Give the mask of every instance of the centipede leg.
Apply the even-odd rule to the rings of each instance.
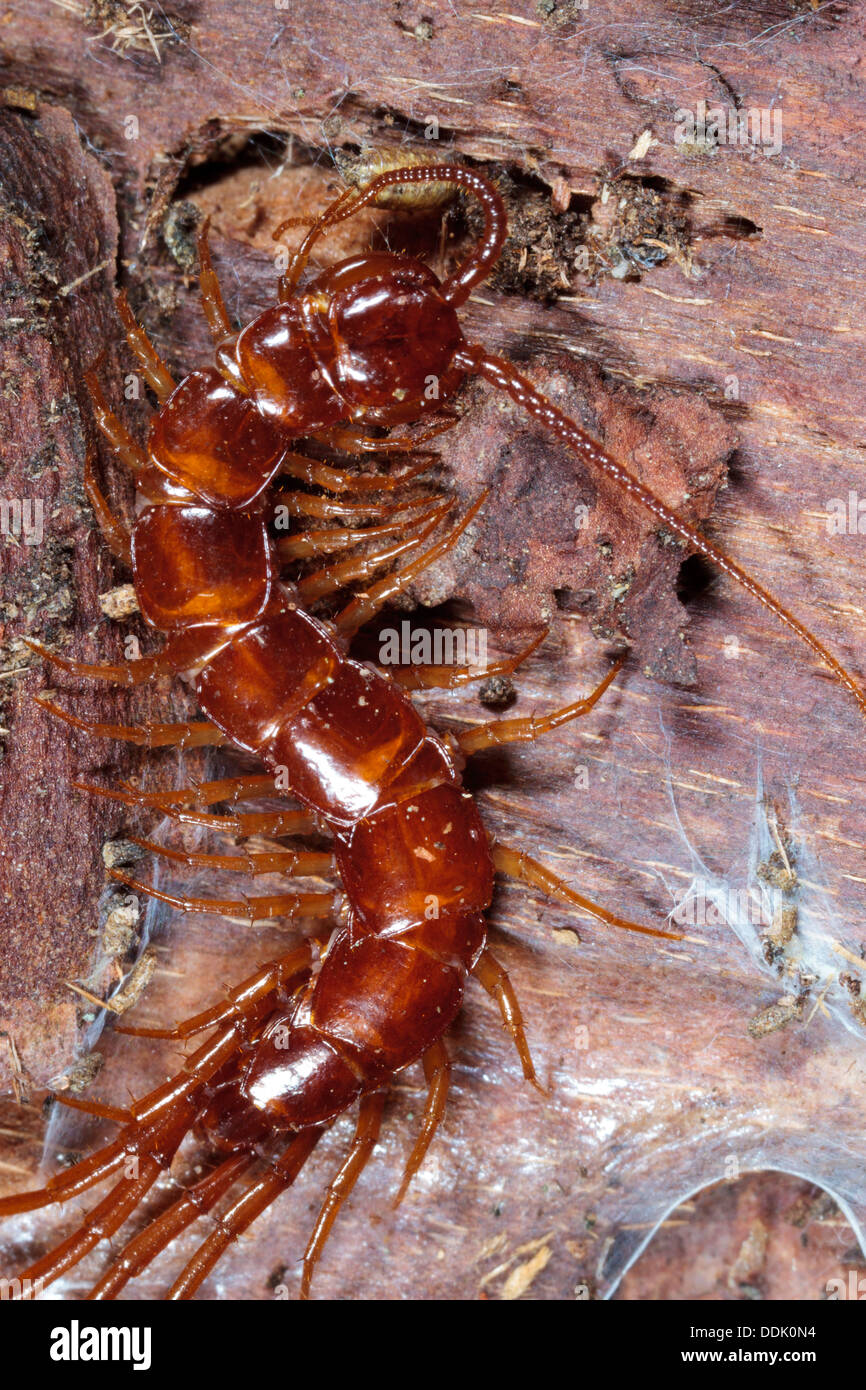
[[[405,528],[407,532],[418,531],[415,535],[386,547],[382,547],[364,556],[356,557],[331,565],[307,575],[297,583],[298,590],[304,602],[311,602],[334,592],[351,582],[370,578],[381,567],[392,562],[401,555],[416,551],[429,536],[453,504],[449,498],[444,504],[422,515],[413,525]],[[364,533],[358,533],[361,539]]]
[[[208,745],[221,745],[230,741],[215,726],[206,721],[184,722],[172,724],[157,723],[141,726],[116,725],[85,719],[61,708],[43,695],[38,694],[33,697],[35,702],[48,713],[73,727],[96,736],[110,738],[149,748],[176,746],[186,748]]]
[[[76,1197],[109,1177],[127,1158],[172,1153],[192,1123],[198,1107],[198,1099],[210,1080],[237,1051],[246,1033],[249,1020],[261,1015],[273,986],[269,976],[263,980],[258,976],[249,981],[242,1000],[236,1001],[236,1008],[209,1039],[186,1058],[180,1071],[131,1106],[132,1121],[116,1139],[62,1173],[55,1174],[41,1188],[0,1198],[0,1219],[40,1209]]]
[[[58,1202],[63,1202],[79,1195],[111,1175],[124,1162],[125,1152],[124,1141],[119,1138],[64,1173],[55,1175],[41,1188],[0,1198],[0,1219],[40,1209]]]
[[[590,696],[543,716],[492,721],[460,734],[457,740],[463,752],[470,754],[492,746],[499,746],[517,742],[532,742],[541,735],[589,712],[605,692],[624,664],[626,657],[621,657],[612,667]]]
[[[117,797],[142,806],[152,806],[162,809],[170,805],[196,806],[203,807],[224,801],[237,801],[273,793],[275,789],[275,779],[272,773],[244,775],[206,781],[187,787],[172,790],[168,789],[149,793],[139,792],[122,794],[116,793]],[[293,812],[303,823],[301,829],[311,828],[314,822],[307,812]],[[91,791],[112,795],[109,791],[91,786]]]
[[[69,1108],[77,1110],[92,1116],[123,1124],[131,1123],[134,1118],[131,1110],[108,1105],[88,1099],[86,1100],[60,1092],[55,1095],[57,1102]]]
[[[155,393],[160,403],[164,402],[175,388],[175,383],[166,365],[154,347],[145,331],[138,323],[125,295],[122,291],[117,294],[117,308],[130,348],[140,364],[144,377]]]
[[[511,981],[506,971],[488,949],[484,949],[473,968],[473,972],[485,990],[498,1004],[504,1026],[511,1035],[520,1059],[524,1077],[543,1094],[547,1094],[538,1081],[525,1032],[521,1009]]]
[[[33,639],[23,639],[29,647],[48,662],[77,677],[102,680],[115,684],[130,686],[142,685],[165,675],[172,675],[196,665],[214,651],[220,640],[203,627],[190,632],[173,634],[169,636],[162,651],[154,655],[114,664],[88,663],[60,656]]]
[[[285,562],[328,554],[352,548],[363,543],[404,532],[406,524],[405,518],[394,522],[373,527],[357,528],[328,528],[304,531],[290,537],[279,539],[276,543],[277,552],[281,560]]]
[[[214,346],[218,347],[224,340],[232,335],[233,329],[228,316],[218,277],[212,263],[209,241],[210,218],[205,218],[198,229],[197,238],[197,247],[199,259],[199,285],[204,312],[207,320]]]
[[[286,269],[280,278],[278,294],[279,300],[282,304],[292,297],[305,267],[314,244],[329,226],[335,211],[353,200],[355,190],[350,188],[337,197],[311,226],[302,241],[291,256]],[[304,219],[297,217],[290,217],[282,221],[273,232],[273,240],[278,241],[282,234],[291,227],[306,224]]]
[[[335,856],[326,852],[285,850],[266,852],[249,852],[243,855],[229,855],[178,851],[137,836],[129,836],[129,842],[138,845],[152,854],[191,867],[210,869],[221,869],[253,876],[270,873],[278,873],[290,877],[324,877],[334,870]]]
[[[90,370],[84,373],[84,378],[94,409],[94,414],[97,426],[122,462],[137,476],[149,468],[147,455],[137,444],[129,432],[109,406],[95,371]]]
[[[318,829],[315,819],[298,811],[276,812],[240,812],[224,815],[176,809],[168,803],[162,812],[165,816],[184,825],[192,825],[247,837],[259,835],[272,836],[292,836],[310,833]]]
[[[350,427],[337,427],[315,434],[314,438],[350,454],[362,454],[370,452],[383,453],[401,453],[411,452],[421,445],[453,428],[459,421],[459,416],[444,413],[446,419],[441,419],[424,430],[410,436],[378,438],[364,435]]]
[[[54,1175],[40,1189],[12,1195],[0,1199],[0,1218],[32,1211],[57,1203],[63,1203],[84,1193],[110,1176],[129,1158],[137,1158],[140,1153],[135,1141],[139,1117],[133,1106],[133,1121],[118,1138],[66,1171]],[[152,1103],[152,1113],[147,1116],[153,1123],[148,1131],[149,1137],[158,1139],[165,1130],[170,1119],[171,1102],[177,1099],[173,1094],[164,1099],[168,1087],[164,1086],[149,1094],[142,1104]],[[188,1089],[192,1090],[197,1083],[190,1082]],[[161,1117],[161,1111],[167,1111],[166,1115]]]
[[[353,635],[396,595],[408,588],[415,578],[429,566],[454,547],[486,500],[488,494],[486,490],[452,530],[398,573],[382,580],[369,590],[358,595],[343,609],[339,612],[334,620],[336,628],[346,636]]]
[[[281,466],[281,473],[333,493],[383,492],[396,490],[428,470],[438,457],[430,452],[417,464],[405,469],[399,474],[359,473],[336,469],[319,461],[292,452],[286,455]]]
[[[115,1031],[125,1035],[174,1040],[182,1040],[219,1025],[242,1020],[249,1004],[292,984],[295,979],[309,971],[313,958],[310,944],[305,942],[302,946],[265,966],[238,986],[228,990],[224,1001],[188,1018],[171,1028],[138,1026],[120,1024],[115,1026]]]
[[[412,514],[429,507],[430,498],[422,498],[408,502],[373,503],[369,502],[352,503],[297,492],[279,493],[275,503],[288,515],[302,519],[309,517],[316,519],[339,519],[349,522],[361,522],[367,519],[383,520],[395,516],[400,512],[405,512],[407,523]]]
[[[30,1288],[37,1281],[40,1286],[47,1286],[76,1264],[91,1250],[103,1240],[114,1234],[138,1206],[153,1185],[166,1163],[161,1159],[147,1157],[141,1163],[142,1172],[134,1179],[123,1178],[64,1241],[22,1273],[20,1283],[25,1288]]]
[[[394,1208],[400,1205],[413,1178],[422,1164],[436,1131],[444,1116],[450,1084],[451,1067],[445,1043],[439,1038],[423,1056],[423,1065],[429,1089],[421,1129],[406,1166],[400,1187],[393,1203]]]
[[[286,894],[270,896],[254,896],[237,899],[206,899],[171,894],[139,881],[119,870],[111,869],[108,875],[134,891],[147,895],[187,913],[212,913],[228,917],[246,918],[250,925],[284,916],[317,917],[327,916],[334,911],[337,901],[333,893]]]
[[[547,895],[578,907],[593,918],[607,924],[641,934],[673,940],[682,940],[680,934],[653,928],[622,919],[577,892],[549,869],[520,850],[492,841],[491,852],[494,864],[497,870],[530,886],[538,888]]]
[[[128,529],[113,513],[96,479],[92,458],[89,453],[84,463],[83,476],[83,485],[102,534],[112,554],[130,568],[132,560],[131,547],[131,537]]]
[[[347,1158],[330,1184],[305,1252],[300,1295],[301,1299],[308,1299],[313,1274],[328,1236],[341,1207],[350,1194],[373,1152],[379,1135],[386,1093],[378,1090],[361,1098],[355,1134]]]
[[[512,674],[538,647],[548,635],[549,629],[545,628],[527,647],[513,657],[505,658],[481,668],[474,666],[449,666],[442,664],[421,665],[410,667],[387,667],[387,674],[406,691],[436,688],[452,689],[477,681],[482,681],[494,676]]]
[[[254,1160],[252,1155],[238,1154],[227,1159],[211,1172],[192,1186],[154,1221],[126,1244],[103,1276],[87,1295],[89,1301],[113,1300],[130,1280],[141,1272],[179,1235],[201,1216],[208,1213],[238,1178],[248,1171]]]
[[[190,1299],[229,1245],[233,1243],[282,1192],[293,1183],[323,1132],[321,1127],[299,1133],[287,1150],[268,1172],[251,1185],[223,1216],[218,1227],[198,1249],[179,1276],[166,1296],[168,1300],[177,1301]]]
[[[225,815],[210,814],[183,808],[195,805],[209,805],[222,800],[235,801],[247,797],[275,792],[274,779],[270,774],[217,780],[182,789],[145,793],[127,786],[124,790],[103,787],[76,780],[71,784],[78,790],[118,801],[128,806],[155,808],[179,822],[247,836],[260,835],[301,835],[318,830],[316,818],[307,812],[298,810],[271,812],[237,812]]]

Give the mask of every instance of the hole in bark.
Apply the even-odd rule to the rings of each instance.
[[[682,562],[678,574],[676,588],[677,597],[683,605],[687,606],[706,593],[713,585],[716,575],[712,565],[702,555],[692,555]]]
[[[594,200],[592,196],[569,191],[567,210],[556,210],[549,183],[516,166],[494,165],[478,166],[497,186],[505,201],[509,228],[509,233],[502,256],[487,282],[493,289],[549,303],[572,289],[577,268],[587,259],[584,243],[587,222]],[[474,239],[481,235],[484,217],[474,201],[464,200],[465,227]]]
[[[478,623],[472,604],[456,598],[434,606],[405,607],[390,605],[383,609],[374,622],[360,632],[353,643],[352,653],[356,658],[376,662],[380,661],[380,653],[386,633],[397,633],[401,647],[410,646],[424,634],[432,636],[438,631],[466,628],[467,632],[479,632],[483,630]],[[495,656],[491,649],[490,660]],[[401,657],[400,665],[406,664]],[[404,641],[404,632],[409,635]]]
[[[702,231],[703,238],[726,237],[733,240],[743,240],[763,236],[763,228],[745,216],[735,215],[728,215],[718,223]]]
[[[396,135],[414,136],[420,142],[430,143],[430,137],[428,133],[429,118],[425,120],[412,118],[403,113],[381,105],[373,111],[374,119],[385,124],[389,129],[388,145],[397,144]],[[450,142],[454,139],[454,129],[439,123],[437,140],[440,144]],[[435,144],[431,151],[431,162],[447,159],[447,151],[437,153]]]
[[[276,256],[271,232],[286,217],[300,217],[310,224],[345,186],[335,161],[340,152],[358,151],[351,142],[312,144],[286,131],[260,130],[201,135],[197,151],[188,155],[173,187],[162,195],[164,210],[160,225],[164,242],[181,268],[191,274],[197,263],[195,240],[196,211],[211,217],[212,239],[217,244],[221,236]],[[331,233],[317,250],[311,269],[365,249],[383,249],[421,257],[444,274],[443,244],[450,255],[460,250],[458,241],[443,242],[442,209],[385,212],[381,209],[366,209]],[[304,232],[301,227],[287,231],[286,244],[295,245]],[[452,224],[458,221],[453,213],[448,212]]]
[[[554,597],[559,611],[569,614],[584,614],[591,611],[596,601],[596,592],[590,589],[575,590],[567,587],[554,589]]]
[[[625,174],[621,179],[622,184],[639,185],[645,189],[669,197],[675,198],[681,206],[689,206],[693,201],[692,195],[688,190],[684,189],[665,176],[644,174],[640,175]]]
[[[193,156],[180,178],[174,192],[174,201],[200,192],[223,180],[228,172],[236,173],[245,169],[255,169],[270,173],[286,161],[296,164],[333,166],[326,152],[312,145],[305,144],[289,134],[270,131],[230,132],[219,137],[199,157]]]

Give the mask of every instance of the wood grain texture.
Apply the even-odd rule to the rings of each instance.
[[[516,209],[570,193],[567,246],[587,247],[591,273],[562,263],[562,292],[550,303],[550,279],[537,257],[476,295],[467,315],[473,334],[567,392],[578,414],[680,493],[709,467],[702,517],[729,460],[730,476],[713,509],[711,533],[856,669],[864,669],[863,536],[827,530],[834,502],[863,486],[863,205],[864,15],[857,5],[685,4],[428,5],[417,12],[361,0],[348,27],[305,2],[284,11],[205,1],[155,40],[114,54],[95,28],[47,3],[13,9],[1,32],[7,86],[72,112],[89,150],[111,179],[120,207],[121,273],[167,358],[184,369],[205,356],[178,198],[210,211],[231,312],[246,318],[272,294],[271,226],[283,214],[315,210],[337,184],[329,152],[370,141],[471,158],[516,180]],[[483,390],[469,389],[464,420],[442,451],[444,477],[467,497],[486,468],[502,485],[494,523],[414,595],[421,603],[468,596],[495,640],[509,646],[537,613],[554,631],[519,679],[517,713],[577,698],[605,669],[584,610],[602,634],[627,629],[636,657],[596,714],[533,748],[479,759],[470,779],[492,831],[543,858],[587,894],[637,920],[658,923],[694,883],[719,901],[757,884],[780,821],[796,861],[798,932],[783,961],[767,965],[757,930],[708,916],[680,947],[599,931],[522,889],[503,887],[493,913],[551,1099],[526,1094],[488,1002],[473,994],[452,1040],[457,1080],[446,1129],[401,1213],[386,1208],[421,1100],[414,1075],[396,1093],[381,1153],[338,1226],[316,1282],[320,1296],[469,1297],[507,1293],[511,1271],[548,1249],[523,1296],[549,1298],[608,1293],[653,1228],[681,1199],[737,1169],[784,1168],[832,1188],[856,1221],[865,1217],[862,1031],[840,973],[858,975],[864,940],[862,723],[854,706],[748,599],[717,581],[690,604],[686,633],[670,592],[678,558],[648,564],[616,613],[585,543],[611,533],[610,574],[622,577],[652,531],[632,515],[585,532],[572,527],[576,503],[600,504],[592,483]],[[36,1006],[59,1006],[68,972],[92,967],[102,813],[63,792],[57,769],[90,775],[114,757],[51,730],[25,708],[37,676],[17,681],[8,758],[51,759],[52,829],[46,863],[76,863],[77,922],[32,962]],[[207,1285],[206,1296],[268,1297],[294,1281],[313,1205],[347,1135],[338,1125],[299,1184]],[[200,1007],[203,981],[235,980],[279,940],[249,942],[228,924],[186,921],[157,936],[161,966],[142,1011],[165,1019]],[[676,113],[701,101],[727,109],[782,111],[782,149],[675,144]],[[114,1037],[99,1044],[110,1059],[96,1090],[117,1101],[165,1073],[165,1050]],[[113,346],[103,278],[67,300],[102,316],[70,353],[72,379],[99,333]],[[789,1025],[755,1039],[747,1024],[809,974],[816,976]],[[96,617],[93,541],[76,572],[76,655]],[[28,1060],[36,1083],[73,1058],[76,1030],[67,1015],[58,1056],[34,1044]],[[472,695],[424,698],[439,723],[486,717]],[[11,1261],[45,1243],[49,1223],[27,1219],[8,1246]],[[2,765],[17,808],[37,762]],[[137,1291],[152,1297],[181,1259],[173,1253]],[[79,475],[81,439],[61,457],[60,487]],[[61,285],[106,255],[92,243]],[[70,1130],[51,1126],[48,1150],[71,1147]],[[666,244],[665,259],[646,265],[649,241]],[[151,776],[182,777],[164,756]],[[177,689],[159,707],[186,707]],[[30,887],[44,903],[45,872]]]
[[[46,108],[38,119],[13,110],[0,111],[0,278],[2,282],[2,390],[0,394],[2,497],[9,505],[0,542],[0,701],[3,748],[0,769],[0,822],[3,828],[0,862],[0,1028],[14,1039],[27,1073],[42,1082],[68,1064],[79,1042],[75,1001],[62,983],[92,963],[95,931],[95,904],[102,887],[100,848],[119,818],[98,807],[81,816],[79,795],[68,787],[88,740],[57,739],[31,698],[33,657],[21,640],[26,635],[61,647],[99,627],[98,593],[111,585],[112,566],[96,534],[80,476],[89,431],[80,367],[114,336],[112,286],[118,241],[113,192],[108,175],[84,152],[70,115],[61,108]],[[91,718],[119,705],[104,693],[88,699]],[[96,639],[120,647],[103,622]],[[3,1047],[3,1079],[8,1086],[10,1055]]]

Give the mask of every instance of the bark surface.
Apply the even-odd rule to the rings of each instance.
[[[153,938],[159,964],[139,1013],[163,1020],[186,1015],[285,943],[287,935],[199,919],[178,921],[126,904],[130,933],[104,945],[104,920],[125,904],[105,899],[101,847],[133,821],[69,787],[70,777],[180,783],[212,762],[167,754],[143,758],[52,724],[29,696],[49,684],[80,714],[123,723],[189,713],[182,685],[124,694],[53,676],[20,642],[33,635],[85,659],[117,659],[129,636],[154,649],[135,617],[107,620],[97,598],[126,578],[101,545],[80,483],[87,442],[97,446],[81,372],[96,360],[112,401],[141,438],[148,408],[123,396],[130,363],[111,304],[118,281],[177,372],[209,356],[193,278],[195,209],[209,213],[230,312],[243,322],[274,298],[273,226],[285,215],[313,216],[342,185],[333,162],[369,143],[473,160],[502,182],[513,230],[502,268],[466,309],[469,333],[514,360],[666,498],[695,519],[858,672],[866,663],[859,483],[863,467],[863,148],[853,135],[866,107],[864,18],[859,6],[774,0],[726,6],[515,0],[507,5],[357,3],[347,24],[339,8],[299,2],[285,10],[208,0],[153,13],[102,1],[76,12],[38,1],[3,24],[0,132],[0,500],[43,501],[44,537],[0,536],[0,810],[1,824],[0,1088],[34,1095],[94,1047],[98,1023],[69,980],[102,998]],[[400,1079],[382,1148],[337,1227],[316,1280],[321,1296],[562,1297],[609,1292],[659,1220],[697,1189],[755,1168],[788,1168],[830,1188],[860,1221],[866,1212],[862,1016],[864,787],[862,719],[853,703],[751,600],[690,562],[685,608],[675,594],[683,553],[485,388],[471,384],[460,401],[461,422],[439,446],[441,479],[466,503],[486,484],[492,499],[464,545],[416,586],[409,605],[454,605],[490,630],[491,647],[513,650],[543,623],[552,635],[516,680],[518,714],[574,700],[604,673],[604,643],[625,635],[635,648],[627,670],[594,714],[532,747],[479,758],[468,776],[493,834],[519,844],[619,914],[657,925],[689,891],[697,912],[679,946],[599,929],[521,888],[502,887],[493,914],[550,1100],[526,1091],[488,999],[473,991],[451,1040],[456,1082],[445,1127],[401,1212],[386,1205],[419,1117],[420,1076]],[[702,1290],[649,1256],[628,1275],[622,1295],[817,1296],[837,1270],[817,1237],[795,1276],[789,1269],[791,1190],[766,1177],[701,1197],[694,1217],[717,1261]],[[230,1254],[204,1294],[265,1298],[294,1283],[314,1204],[348,1137],[338,1125],[294,1190]],[[377,241],[448,259],[474,227],[470,209],[447,217],[372,214],[320,246],[321,262]],[[160,1079],[177,1056],[160,1046],[105,1035],[108,1064],[90,1093],[120,1103]],[[0,1184],[19,1185],[40,1157],[38,1112],[9,1103]],[[796,928],[782,951],[770,951],[743,897],[765,888]],[[422,700],[439,724],[491,717],[472,692]],[[11,1261],[40,1249],[68,1218],[46,1215],[6,1241]],[[47,1157],[82,1147],[95,1133],[52,1119]],[[152,1297],[192,1247],[192,1236],[135,1289]],[[129,507],[129,483],[101,450],[102,477],[119,511]],[[668,1263],[689,1268],[688,1238],[667,1231]],[[725,121],[688,131],[702,107]]]

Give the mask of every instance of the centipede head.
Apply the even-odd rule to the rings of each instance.
[[[316,357],[326,362],[339,395],[364,418],[385,425],[435,410],[458,387],[463,375],[451,367],[452,357],[464,341],[454,307],[441,296],[439,280],[429,268],[415,258],[382,253],[358,255],[325,271],[306,288],[303,298],[304,316],[316,346]]]

